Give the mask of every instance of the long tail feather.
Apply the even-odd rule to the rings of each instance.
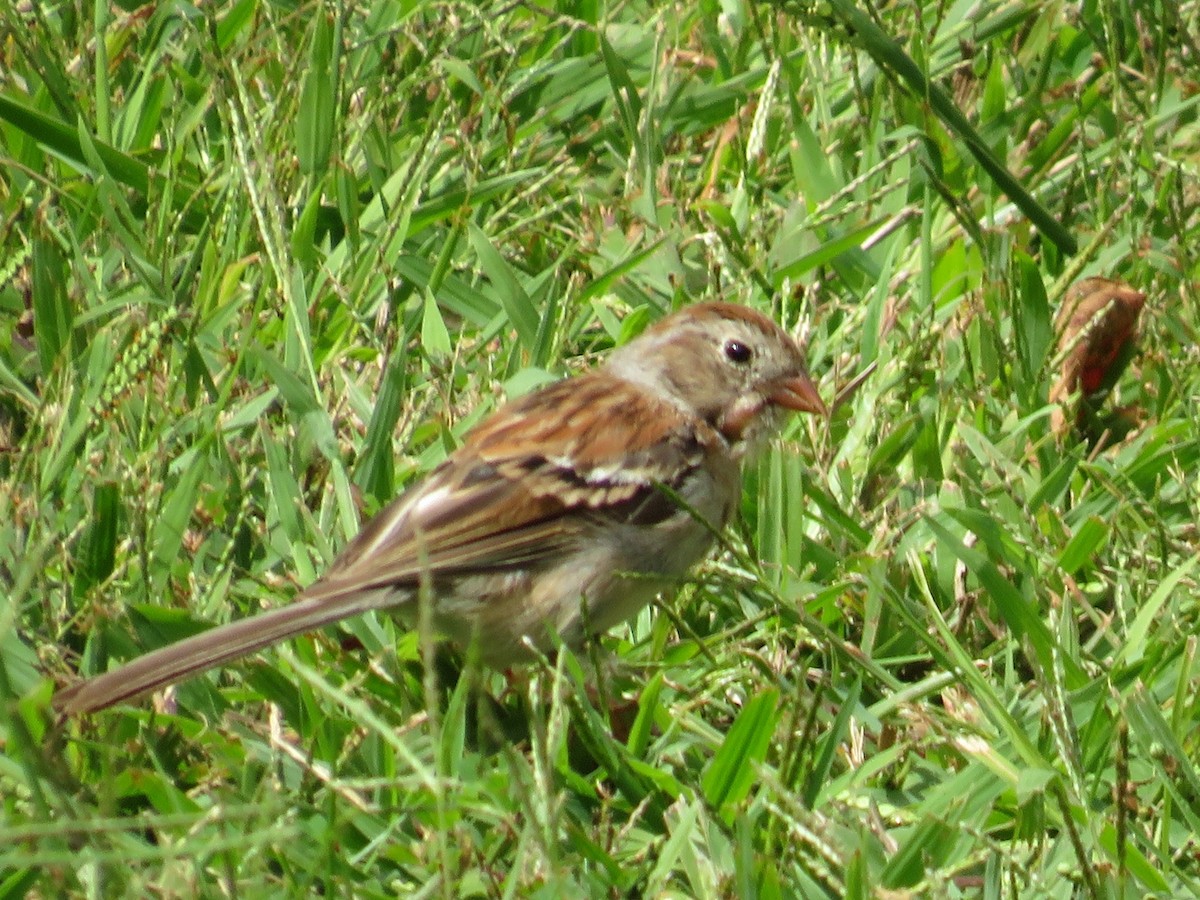
[[[71,686],[55,695],[54,704],[61,713],[69,716],[94,712],[188,678],[294,636],[311,631],[370,610],[394,606],[403,601],[392,588],[360,589],[331,595],[323,591],[311,596],[303,596],[291,604],[218,627],[151,652],[111,671]]]

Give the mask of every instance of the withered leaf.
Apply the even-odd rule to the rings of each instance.
[[[1052,419],[1054,432],[1064,434],[1069,411],[1077,426],[1087,406],[1094,407],[1110,391],[1132,355],[1139,316],[1146,300],[1146,295],[1119,281],[1097,277],[1079,280],[1068,289],[1055,322],[1058,350],[1054,364],[1059,370],[1059,375],[1049,394],[1049,401],[1060,405]],[[1073,408],[1064,413],[1064,406]]]

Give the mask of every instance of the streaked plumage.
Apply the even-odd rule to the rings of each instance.
[[[631,616],[702,557],[732,515],[740,493],[740,458],[774,428],[777,409],[825,411],[795,342],[770,319],[742,306],[715,303],[692,306],[666,319],[617,351],[597,370],[547,386],[499,409],[475,428],[443,464],[381,511],[351,542],[322,579],[285,606],[189,638],[58,693],[55,704],[66,714],[97,710],[198,673],[290,637],[372,609],[389,609],[411,622],[419,587],[425,583],[433,596],[433,625],[462,646],[477,640],[483,660],[500,668],[530,657],[530,645],[546,651],[556,637],[572,645]]]

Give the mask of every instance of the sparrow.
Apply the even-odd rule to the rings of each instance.
[[[502,406],[468,433],[461,446],[419,483],[402,493],[370,520],[320,579],[287,604],[176,642],[57,693],[53,703],[66,716],[93,712],[191,677],[286,639],[371,610],[389,610],[411,626],[425,601],[436,633],[477,652],[484,663],[501,670],[552,650],[559,641],[571,647],[631,617],[705,556],[739,504],[741,463],[777,431],[787,410],[827,414],[798,343],[768,316],[742,305],[714,301],[685,307],[612,352],[601,367],[547,386]]]
[[[1098,277],[1089,277],[1076,282],[1067,291],[1055,322],[1055,330],[1059,342],[1055,363],[1061,365],[1060,374],[1050,390],[1049,401],[1060,405],[1052,415],[1052,430],[1060,436],[1067,431],[1068,418],[1081,429],[1122,372],[1133,351],[1139,316],[1147,299],[1145,294],[1117,281]],[[1071,397],[1080,394],[1080,401],[1072,407]]]

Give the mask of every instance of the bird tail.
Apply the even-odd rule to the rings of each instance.
[[[95,712],[196,675],[286,639],[368,611],[396,605],[400,600],[395,589],[384,587],[364,589],[361,585],[339,589],[319,583],[291,604],[220,626],[153,651],[111,671],[75,684],[55,694],[54,705],[61,714],[69,716]]]

